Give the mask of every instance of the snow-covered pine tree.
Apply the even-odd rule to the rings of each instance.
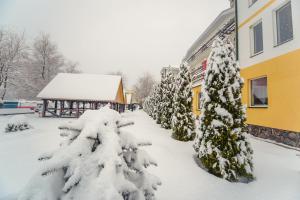
[[[154,193],[160,183],[159,179],[145,170],[148,166],[157,164],[149,156],[146,152],[139,147],[149,144],[144,142],[140,143],[129,133],[120,130],[120,127],[124,126],[124,119],[122,123],[121,115],[115,111],[110,109],[106,106],[99,110],[87,111],[76,121],[64,125],[59,128],[62,130],[61,136],[66,138],[59,149],[51,153],[41,156],[39,160],[43,162],[43,167],[32,179],[19,197],[19,200],[51,200],[55,199],[66,200],[81,200],[85,199],[92,200],[151,200],[155,199]]]
[[[186,141],[193,140],[195,136],[195,121],[194,116],[192,110],[192,99],[191,82],[191,78],[187,63],[182,63],[180,67],[179,73],[176,79],[176,82],[173,106],[174,110],[172,118],[172,137],[178,140],[182,141]]]
[[[157,114],[156,109],[157,111],[156,107],[157,103],[156,96],[158,85],[156,85],[158,84],[154,85],[148,97],[147,96],[143,104],[143,108],[146,113],[155,120],[156,120],[156,116]]]
[[[162,97],[163,95],[162,84],[161,82],[157,84],[154,97],[154,107],[156,123],[159,124],[161,124],[162,116],[162,110],[163,106]]]
[[[175,82],[173,73],[171,71],[170,67],[168,67],[165,75],[163,78],[161,83],[162,85],[162,100],[161,102],[163,106],[162,105],[161,112],[162,112],[161,117],[161,126],[166,129],[170,129],[172,126],[173,105],[173,98],[175,91]]]
[[[235,59],[235,55],[233,46],[227,39],[224,43],[220,38],[216,38],[212,46],[212,51],[208,59],[208,65],[204,81],[202,85],[200,127],[195,142],[194,147],[202,164],[210,173],[223,178],[229,181],[241,181],[245,179],[249,180],[253,179],[252,149],[245,135],[247,133],[245,121],[246,121],[245,108],[242,104],[241,97],[241,90],[243,86],[243,80],[240,76],[240,69],[238,64]]]

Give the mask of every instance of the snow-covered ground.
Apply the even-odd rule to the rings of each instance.
[[[256,180],[248,184],[238,183],[230,183],[207,173],[197,165],[193,157],[194,152],[192,146],[192,142],[185,143],[174,140],[170,137],[170,131],[162,129],[149,117],[142,111],[138,111],[131,113],[125,113],[129,120],[135,120],[135,125],[123,128],[133,133],[139,139],[152,141],[153,146],[145,147],[148,152],[158,163],[158,167],[153,167],[149,170],[162,180],[162,186],[158,188],[157,199],[168,200],[166,199],[179,200],[196,200],[200,199],[213,200],[221,199],[228,200],[242,199],[247,200],[264,200],[268,199],[277,200],[300,200],[300,152],[292,150],[251,138],[250,140],[254,150],[254,159]],[[38,167],[37,157],[42,153],[56,148],[61,140],[57,126],[67,119],[39,118],[34,115],[26,115],[30,124],[35,127],[33,129],[11,134],[5,134],[4,130],[0,130],[0,199],[7,199],[8,196],[15,196],[23,187]],[[9,116],[0,117],[0,127],[3,128]]]

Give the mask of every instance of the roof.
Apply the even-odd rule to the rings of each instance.
[[[116,101],[117,95],[121,81],[121,76],[115,75],[86,74],[59,73],[38,95],[37,97],[43,99],[49,99],[72,100],[79,100],[102,101]]]
[[[225,24],[226,22],[227,21],[234,17],[234,8],[228,8],[220,13],[216,18],[208,27],[198,38],[192,45],[188,50],[184,58],[184,60],[188,60],[191,56],[195,54],[195,53],[201,46],[205,44],[206,40],[208,40],[211,38],[208,38],[212,32],[216,30],[218,28],[223,28],[219,26],[221,26]]]

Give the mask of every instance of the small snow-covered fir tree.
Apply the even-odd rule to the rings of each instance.
[[[155,120],[156,120],[157,114],[157,106],[158,100],[156,99],[158,90],[159,84],[155,84],[157,85],[154,85],[148,97],[147,96],[143,104],[143,108],[145,112]]]
[[[6,133],[13,132],[21,131],[26,130],[32,128],[32,126],[30,126],[25,116],[23,115],[16,115],[12,117],[11,117],[5,127],[5,131]]]
[[[171,71],[170,67],[168,67],[166,73],[164,77],[162,77],[161,87],[162,85],[162,97],[161,101],[162,105],[161,110],[161,126],[166,129],[170,129],[172,127],[172,123],[173,105],[173,98],[175,91],[175,82],[173,73]]]
[[[193,140],[195,136],[195,121],[194,116],[192,110],[192,100],[191,81],[191,77],[186,63],[181,64],[179,73],[176,79],[175,94],[174,93],[173,106],[174,110],[172,118],[172,137],[178,140],[182,141],[186,141]]]
[[[235,57],[233,45],[227,40],[224,42],[218,37],[212,45],[212,51],[208,59],[208,65],[204,81],[202,87],[200,125],[199,131],[195,140],[194,147],[202,164],[210,173],[223,178],[229,181],[240,181],[243,179],[251,180],[253,177],[252,150],[250,144],[245,136],[247,132],[245,123],[246,119],[245,112],[245,108],[242,104],[241,97],[241,90],[243,86],[243,81],[240,75],[239,64],[235,61]]]
[[[60,127],[62,131],[61,135],[66,138],[59,149],[53,152],[39,157],[43,165],[41,169],[32,179],[19,197],[20,200],[51,200],[55,199],[66,200],[81,200],[85,199],[92,200],[150,200],[155,199],[154,193],[160,183],[159,179],[145,170],[149,165],[157,165],[141,147],[147,143],[140,143],[130,134],[119,129],[124,125],[122,122],[121,115],[115,111],[110,109],[107,106],[95,111],[87,111],[76,121],[64,125]]]
[[[157,124],[161,124],[162,118],[162,110],[164,105],[163,104],[162,99],[163,93],[162,84],[161,82],[157,84],[154,97],[153,96],[154,100],[154,107],[155,117],[154,117],[156,121]]]

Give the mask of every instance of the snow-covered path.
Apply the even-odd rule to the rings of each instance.
[[[257,179],[251,183],[247,184],[237,183],[231,183],[211,175],[206,172],[197,165],[193,157],[194,152],[192,146],[192,142],[185,143],[177,141],[170,137],[171,132],[160,128],[147,114],[142,111],[125,113],[124,115],[135,122],[135,125],[123,128],[133,133],[138,138],[151,141],[153,145],[146,148],[148,152],[158,163],[158,167],[151,167],[150,171],[159,177],[162,181],[162,185],[157,192],[157,200],[164,200],[241,200],[300,200],[300,152],[283,148],[275,145],[260,141],[255,139],[251,139],[254,152],[255,175]],[[7,195],[14,194],[10,197],[14,197],[22,188],[36,170],[38,166],[37,158],[41,153],[46,152],[57,147],[61,139],[58,132],[57,126],[67,119],[39,118],[33,115],[28,115],[28,120],[34,127],[34,129],[8,135],[3,133],[4,124],[8,117],[0,117],[0,199],[7,200]]]
[[[251,183],[247,184],[239,183],[231,183],[211,175],[206,172],[197,165],[193,157],[194,152],[192,146],[192,142],[183,143],[170,138],[171,132],[160,128],[151,118],[141,111],[138,111],[133,113],[127,114],[129,118],[135,121],[135,125],[125,129],[132,132],[137,138],[146,139],[152,141],[152,146],[146,147],[151,156],[158,162],[158,167],[150,169],[152,172],[161,178],[162,184],[157,193],[158,199],[187,200],[196,200],[200,199],[211,200],[221,200],[219,199],[234,200],[246,199],[253,200],[300,200],[300,152],[283,148],[275,145],[260,141],[255,139],[250,139],[254,150],[255,175],[257,179]]]

